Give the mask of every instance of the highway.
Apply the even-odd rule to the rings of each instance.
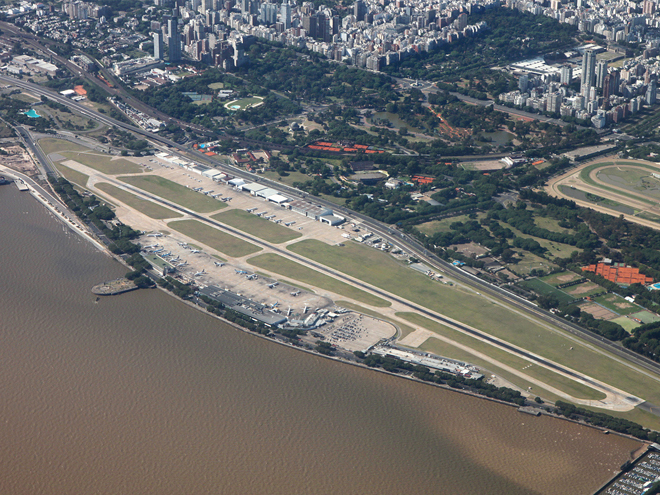
[[[433,255],[416,240],[392,227],[366,216],[317,197],[313,197],[314,202],[328,207],[350,218],[357,219],[368,228],[392,244],[402,247],[421,260],[446,273],[459,282],[475,288],[486,295],[505,302],[516,309],[577,336],[591,344],[613,354],[623,361],[626,361],[660,377],[660,364],[617,345],[559,317],[543,310],[501,288],[492,285],[474,277]],[[295,198],[306,198],[307,194],[278,182],[267,179],[212,159],[200,152],[189,149],[170,140],[143,130],[135,126],[118,121],[92,110],[42,86],[6,76],[0,76],[0,80],[40,95],[44,95],[75,110],[85,116],[96,120],[109,126],[115,126],[142,136],[161,147],[165,146],[170,154],[174,150],[188,158],[215,168],[222,169],[234,176],[261,183]]]

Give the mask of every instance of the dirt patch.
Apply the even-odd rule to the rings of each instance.
[[[616,318],[619,316],[613,312],[597,304],[591,303],[580,306],[581,311],[584,311],[592,315],[595,319],[610,320]]]
[[[564,290],[567,292],[572,295],[578,295],[587,293],[591,291],[596,288],[597,288],[597,285],[590,283],[586,283],[588,284],[581,284],[575,287],[574,289],[570,290]]]
[[[633,307],[631,304],[627,303],[614,303],[615,306],[620,309],[625,309]]]
[[[564,283],[569,282],[575,279],[576,279],[577,275],[572,273],[564,275],[562,275],[557,277],[557,280]]]

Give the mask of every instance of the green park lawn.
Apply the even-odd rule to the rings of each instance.
[[[302,236],[302,234],[287,227],[270,221],[241,209],[231,209],[231,210],[213,215],[212,218],[220,222],[231,226],[269,242],[274,244],[278,244],[292,240]]]
[[[258,252],[261,248],[238,238],[195,220],[177,220],[167,223],[169,227],[214,249],[231,257],[241,257]]]
[[[344,296],[372,306],[381,307],[386,307],[391,305],[389,302],[362,290],[340,281],[300,264],[276,254],[270,253],[265,253],[249,259],[248,262],[253,265],[277,274],[288,277],[313,287],[318,287]]]
[[[154,175],[146,175],[142,176],[130,176],[118,177],[122,181],[138,188],[156,195],[184,207],[200,213],[207,213],[221,209],[226,207],[226,204],[203,194],[194,191],[167,179]]]
[[[172,210],[152,202],[140,198],[111,184],[105,183],[97,183],[95,187],[115,198],[121,202],[150,217],[156,219],[176,218],[182,216],[181,214]]]
[[[594,351],[588,346],[569,338],[561,331],[553,327],[549,328],[530,317],[511,311],[507,307],[480,296],[471,291],[452,288],[430,280],[422,274],[411,270],[390,256],[358,243],[348,242],[342,247],[329,245],[315,240],[306,240],[287,246],[289,250],[388,291],[423,306],[469,325],[576,370],[580,371],[650,401],[660,402],[660,390],[659,381],[635,371],[611,358],[608,354]]]

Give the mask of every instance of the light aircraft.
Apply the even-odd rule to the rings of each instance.
[[[268,285],[268,287],[272,289],[273,288],[277,286],[278,285],[280,284],[278,282],[274,282],[274,283]]]
[[[296,292],[291,292],[291,295],[295,297],[296,296],[300,294],[300,291],[294,291]]]

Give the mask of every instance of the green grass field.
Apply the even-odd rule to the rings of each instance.
[[[580,275],[570,271],[564,271],[545,276],[540,278],[545,283],[554,287],[567,283],[575,281],[582,278]]]
[[[556,270],[559,266],[542,257],[536,255],[521,249],[515,248],[513,249],[516,253],[516,257],[520,260],[516,263],[511,263],[507,265],[507,268],[520,276],[525,277],[529,276],[532,270],[536,270],[551,271]]]
[[[640,307],[632,303],[630,303],[620,296],[613,294],[607,294],[595,298],[594,301],[611,310],[623,316],[629,315],[640,311]]]
[[[250,98],[245,98],[229,102],[224,107],[231,110],[235,109],[231,107],[238,106],[240,110],[244,110],[249,107],[254,106],[263,102],[265,98],[259,97],[248,97]]]
[[[562,290],[573,297],[578,298],[588,297],[605,292],[605,289],[592,282],[588,281],[580,284],[568,287]]]
[[[226,208],[226,204],[213,198],[191,190],[181,185],[164,178],[153,175],[146,175],[144,176],[130,176],[118,177],[122,181],[189,209],[201,213],[207,213],[221,209]]]
[[[313,240],[306,240],[287,246],[290,250],[367,282],[469,325],[576,370],[580,371],[652,402],[660,402],[660,381],[631,369],[615,360],[607,353],[595,352],[587,345],[573,340],[555,327],[548,328],[533,318],[528,318],[473,293],[433,282],[422,274],[409,269],[390,256],[360,244],[349,242],[344,247],[332,246]]]
[[[125,204],[152,218],[156,219],[177,218],[182,216],[182,214],[152,202],[140,198],[111,184],[105,183],[98,183],[94,186]]]
[[[231,257],[241,257],[258,252],[261,248],[195,220],[180,220],[168,222],[168,226],[179,232]]]
[[[215,82],[217,83],[212,83],[207,85],[208,88],[215,90],[224,88],[224,83],[220,82]]]
[[[430,236],[440,232],[450,232],[450,225],[456,222],[462,222],[464,223],[471,220],[467,215],[459,215],[455,216],[423,223],[416,226],[419,231]],[[483,213],[479,213],[477,216],[477,221],[487,216]]]
[[[60,152],[61,155],[105,174],[112,175],[131,173],[142,173],[142,168],[138,165],[122,158],[116,159],[108,155],[93,153],[67,152]]]
[[[267,253],[249,259],[248,262],[253,265],[277,274],[288,277],[313,287],[318,287],[344,296],[372,306],[381,307],[386,307],[391,305],[389,302],[362,290],[340,281],[276,254],[271,253]]]
[[[62,152],[66,151],[77,152],[81,152],[90,151],[90,149],[70,142],[65,140],[52,138],[46,138],[38,141],[39,145],[46,155],[55,152]]]
[[[544,296],[548,295],[552,295],[557,298],[560,303],[570,303],[574,301],[574,297],[548,284],[540,279],[532,279],[523,282],[522,285],[526,288],[532,290],[538,294]]]
[[[641,324],[625,316],[621,316],[614,319],[610,320],[611,321],[618,324],[624,328],[624,330],[630,333],[636,328],[641,325]]]
[[[525,234],[512,226],[502,221],[498,221],[503,228],[508,228],[518,237],[532,239],[536,241],[547,250],[545,256],[564,258],[570,256],[573,251],[581,252],[582,250],[574,246],[566,244],[555,242]]]
[[[61,173],[64,178],[73,183],[82,186],[80,187],[85,187],[89,178],[89,176],[80,172],[65,166],[59,163],[54,163],[55,168]]]
[[[479,353],[486,354],[501,363],[516,369],[551,386],[555,387],[577,398],[590,399],[596,400],[606,398],[604,393],[581,384],[547,369],[536,365],[526,368],[531,362],[516,356],[442,325],[414,313],[397,313],[397,315],[413,323],[428,329],[437,334],[442,335],[456,342],[467,346]],[[449,346],[453,349],[452,354],[444,356],[469,362],[493,370],[494,365],[462,349],[434,338],[430,338],[419,348],[425,350],[437,346],[436,342],[443,346]],[[512,373],[499,369],[499,372],[507,373],[505,378],[516,384],[521,383],[526,388],[531,385],[533,389],[539,388],[535,385],[529,384]]]
[[[653,313],[647,310],[643,310],[629,315],[629,316],[640,319],[643,324],[653,323],[659,321],[660,321],[660,317]]]
[[[231,209],[231,210],[213,215],[212,218],[269,242],[276,244],[286,242],[301,237],[302,234],[289,228],[257,216],[241,209]]]
[[[535,216],[534,221],[537,226],[553,232],[562,233],[574,233],[573,229],[566,229],[559,226],[559,221],[555,219],[547,217]]]

